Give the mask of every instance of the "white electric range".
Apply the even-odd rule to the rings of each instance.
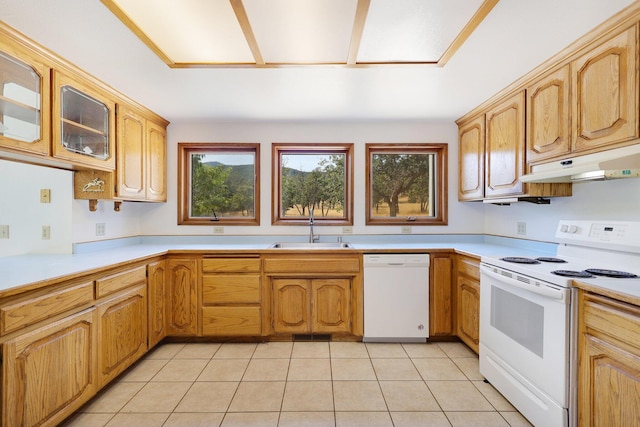
[[[524,256],[481,257],[480,322],[480,372],[500,392],[535,426],[562,426],[575,425],[575,371],[576,365],[575,344],[576,340],[575,303],[575,290],[571,284],[576,280],[640,296],[640,222],[608,221],[580,221],[562,220],[557,226],[555,235],[560,243],[554,257]]]

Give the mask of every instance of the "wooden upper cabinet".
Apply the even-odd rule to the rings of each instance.
[[[105,170],[114,170],[116,165],[115,146],[115,102],[112,96],[82,79],[80,75],[68,75],[54,70],[53,75],[52,106],[52,156],[79,166]]]
[[[527,138],[526,146],[528,163],[535,162],[567,154],[571,152],[570,127],[570,68],[568,64],[561,68],[553,71],[534,82],[527,89],[526,107],[527,114],[526,118]]]
[[[10,37],[0,37],[0,146],[46,156],[50,154],[50,130],[51,120],[50,99],[51,67],[41,58],[33,54],[21,45],[10,41]]]
[[[504,196],[523,194],[523,184],[517,179],[524,174],[525,131],[525,100],[524,91],[520,91],[514,95],[498,103],[487,111],[486,116],[485,197]]]
[[[484,165],[485,143],[485,115],[483,114],[459,125],[459,156],[458,169],[459,173],[458,200],[478,200],[483,198],[484,194]]]
[[[166,201],[166,124],[158,124],[147,118],[138,110],[125,104],[118,104],[117,124],[118,128],[117,151],[117,192],[118,198],[129,200]]]
[[[608,40],[599,44],[572,62],[572,81],[575,99],[573,110],[573,151],[578,152],[595,151],[604,146],[622,145],[638,136],[638,92],[637,45],[637,26],[634,25]]]

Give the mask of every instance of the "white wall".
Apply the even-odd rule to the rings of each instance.
[[[26,253],[70,253],[72,246],[72,219],[71,206],[73,189],[72,172],[64,170],[34,166],[10,161],[0,160],[0,225],[9,225],[9,239],[0,239],[0,256],[14,255]],[[51,202],[47,204],[40,203],[40,189],[50,189]],[[41,240],[42,225],[50,226],[50,240]]]
[[[550,205],[537,205],[522,202],[508,206],[498,206],[490,205],[486,206],[485,233],[502,236],[519,237],[542,241],[554,241],[554,235],[558,220],[563,219],[640,221],[640,179],[584,182],[573,184],[573,197],[553,198]],[[517,223],[520,221],[526,222],[527,235],[523,236],[517,235]]]
[[[213,235],[213,226],[177,226],[177,142],[259,142],[261,146],[261,222],[260,226],[236,226],[224,228],[225,234],[242,235],[261,234],[265,235],[308,234],[306,227],[294,226],[271,226],[271,142],[354,142],[354,234],[400,234],[400,226],[365,226],[365,143],[409,143],[447,143],[449,162],[448,168],[449,182],[448,207],[449,217],[448,226],[413,226],[413,234],[458,233],[482,233],[484,228],[484,208],[477,204],[464,204],[457,202],[457,128],[454,122],[426,122],[398,121],[390,122],[380,121],[376,122],[307,122],[303,123],[269,122],[228,122],[224,123],[206,122],[188,122],[172,123],[168,130],[168,202],[163,205],[153,205],[143,206],[141,226],[143,235]],[[342,227],[321,226],[317,228],[320,234],[341,234]]]

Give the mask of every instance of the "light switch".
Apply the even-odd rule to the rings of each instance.
[[[50,193],[50,189],[41,189],[40,192],[40,203],[49,203],[51,202]]]

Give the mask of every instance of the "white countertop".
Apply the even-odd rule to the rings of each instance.
[[[163,255],[170,251],[259,251],[267,250],[271,244],[254,243],[240,244],[211,244],[141,243],[77,254],[30,254],[0,257],[0,292],[41,282],[54,280],[120,264],[126,262]],[[455,249],[457,252],[475,256],[492,255],[517,256],[531,253],[531,250],[511,246],[488,243],[386,243],[352,243],[353,249],[364,252],[388,250],[392,251],[405,250],[415,251],[441,249]]]

